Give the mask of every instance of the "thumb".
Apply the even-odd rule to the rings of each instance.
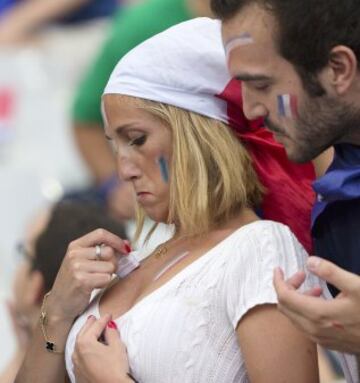
[[[308,258],[307,262],[307,266],[308,270],[322,279],[330,283],[335,286],[341,291],[346,291],[353,290],[355,286],[360,286],[360,277],[343,269],[328,261],[320,258],[312,256]]]

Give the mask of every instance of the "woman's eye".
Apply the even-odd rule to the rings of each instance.
[[[144,144],[146,140],[146,136],[144,135],[141,136],[136,138],[135,138],[131,140],[130,139],[129,145],[132,146],[140,146]]]

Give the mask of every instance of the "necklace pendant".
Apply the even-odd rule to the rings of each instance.
[[[167,247],[165,245],[161,245],[156,251],[154,255],[155,258],[158,259],[164,256],[167,252]]]

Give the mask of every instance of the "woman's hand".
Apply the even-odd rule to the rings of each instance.
[[[77,383],[123,383],[132,381],[127,375],[129,368],[125,345],[121,342],[121,338],[116,325],[112,320],[110,315],[106,315],[97,321],[95,317],[90,316],[78,335],[76,340],[75,349],[72,357],[76,379]],[[98,339],[103,337],[103,341]]]
[[[110,281],[117,267],[117,260],[120,255],[129,253],[129,247],[128,242],[121,239],[115,235],[103,229],[98,229],[70,243],[67,251],[47,302],[47,311],[51,317],[71,322],[85,309],[89,302],[92,291],[97,288],[105,288]],[[95,246],[102,244],[100,254],[101,255],[97,255]]]

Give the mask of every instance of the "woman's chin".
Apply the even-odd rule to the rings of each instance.
[[[164,223],[166,224],[168,220],[168,214],[165,214],[161,212],[157,212],[151,209],[144,209],[145,212],[148,218],[157,223]]]

